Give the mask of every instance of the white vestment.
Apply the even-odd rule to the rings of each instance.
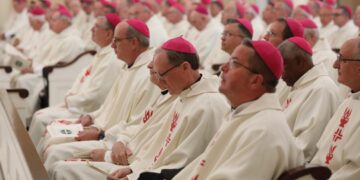
[[[329,167],[332,172],[331,180],[352,180],[359,179],[360,175],[360,155],[359,151],[360,147],[359,139],[360,137],[360,113],[359,109],[360,105],[360,92],[352,94],[341,104],[334,115],[329,122],[317,145],[318,150],[311,163],[323,165]]]
[[[253,29],[253,35],[252,39],[255,40],[260,40],[262,35],[265,33],[266,27],[266,23],[263,21],[261,16],[257,15],[251,22]]]
[[[291,130],[296,140],[297,145],[304,151],[305,159],[308,161],[312,159],[316,151],[316,144],[328,122],[340,103],[339,91],[337,86],[328,75],[323,65],[320,64],[313,67],[295,82],[286,100],[283,104],[284,112]]]
[[[199,33],[197,37],[195,37],[193,44],[197,50],[200,60],[200,64],[203,65],[205,60],[209,57],[210,53],[217,47],[221,47],[217,44],[221,43],[221,34],[223,30],[223,26],[219,23],[212,19],[211,19],[203,30],[199,32]]]
[[[164,42],[168,40],[168,35],[160,19],[155,15],[153,15],[146,23],[149,29],[150,33],[150,47],[154,47],[156,48],[161,46]]]
[[[28,16],[27,12],[28,13],[27,9],[25,9],[20,13],[16,13],[11,16],[6,23],[4,28],[5,32],[4,33],[6,40],[8,40],[14,35],[15,35],[25,28],[30,28],[29,20]]]
[[[320,37],[325,38],[329,41],[331,36],[332,36],[334,32],[336,32],[339,28],[339,27],[335,25],[333,21],[329,22],[326,26],[321,26],[319,29],[319,33]]]
[[[165,121],[159,129],[159,133],[153,137],[148,149],[136,157],[131,156],[129,160],[131,162],[130,167],[133,169],[134,173],[127,177],[130,179],[136,179],[141,172],[150,170],[159,172],[163,168],[178,168],[183,167],[197,157],[203,151],[214,134],[220,125],[222,117],[229,109],[228,105],[223,96],[218,93],[218,78],[203,76],[200,81],[194,84],[189,88],[185,90],[180,94],[173,107],[164,118]],[[78,173],[71,170],[75,167],[84,166],[84,163],[79,162],[66,164],[65,162],[61,161],[54,165],[52,173],[52,177],[56,177],[56,179],[62,179],[72,177],[79,177]],[[105,163],[93,163],[97,166],[110,173],[115,169],[121,167],[113,164]],[[90,175],[86,173],[80,177],[85,178],[89,177],[104,178],[104,176],[95,171]]]
[[[185,15],[182,20],[179,22],[175,24],[171,23],[167,21],[164,26],[166,29],[167,33],[169,36],[169,38],[174,38],[185,34],[188,29],[190,25],[187,21],[185,17]]]
[[[36,109],[38,102],[38,98],[39,94],[44,87],[44,80],[42,76],[42,71],[43,67],[47,66],[54,65],[60,62],[69,62],[72,60],[84,50],[84,45],[82,41],[74,32],[71,28],[67,28],[59,34],[55,34],[49,41],[46,46],[41,49],[41,52],[34,57],[32,67],[35,73],[29,73],[25,74],[15,75],[12,81],[12,87],[17,88],[26,88],[29,92],[29,96],[26,100],[28,107],[29,114],[33,115],[32,114]]]
[[[264,94],[258,99],[239,106],[225,117],[222,125],[205,150],[198,158],[188,165],[173,179],[180,180],[195,179],[199,180],[220,179],[275,179],[286,170],[302,165],[304,162],[303,152],[296,146],[295,140],[286,122],[284,114],[281,110],[281,107],[275,94]]]
[[[45,127],[54,120],[61,118],[77,118],[82,114],[86,114],[95,111],[101,106],[117,77],[121,76],[123,63],[118,59],[110,45],[108,45],[100,50],[95,56],[91,64],[87,67],[79,74],[71,88],[66,94],[64,98],[64,102],[53,107],[49,107],[38,111],[34,114],[29,131],[29,133],[36,147],[42,135],[44,133]],[[67,107],[64,106],[66,102]]]
[[[325,68],[326,68],[329,75],[332,79],[333,81],[337,83],[338,72],[337,71],[333,66],[334,62],[336,61],[337,57],[336,53],[333,51],[332,51],[331,47],[326,38],[319,38],[319,39],[313,47],[313,53],[312,58],[314,65],[317,65],[321,63],[324,64]]]
[[[358,37],[358,29],[355,25],[352,20],[350,20],[342,27],[341,27],[336,31],[329,37],[329,42],[332,48],[341,48],[341,47],[347,40]]]

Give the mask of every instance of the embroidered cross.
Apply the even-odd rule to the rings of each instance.
[[[331,159],[332,161],[333,155],[333,154],[337,146],[336,145],[332,145],[329,149],[329,151],[326,157],[326,162],[324,163],[329,164],[330,164]]]
[[[147,112],[146,110],[143,118],[143,123],[145,124],[150,118],[153,114],[153,111],[149,110]]]

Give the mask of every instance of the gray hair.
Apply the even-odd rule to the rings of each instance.
[[[136,38],[139,42],[142,47],[147,48],[149,47],[149,38],[148,38],[138,31],[132,27],[130,26],[129,25],[126,33],[126,36],[130,38]]]
[[[318,39],[320,38],[319,31],[320,30],[316,29],[304,28],[304,37],[307,38],[310,36],[313,36],[317,38]]]
[[[312,62],[311,55],[306,52],[302,49],[300,48],[295,44],[287,40],[286,40],[278,46],[278,48],[282,55],[284,59],[288,59],[292,60],[297,59],[301,60],[310,61]]]

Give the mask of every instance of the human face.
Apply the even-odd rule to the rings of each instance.
[[[146,10],[145,10],[144,6],[138,3],[139,4],[134,4],[134,5],[130,7],[128,15],[129,18],[132,18],[144,21],[145,23],[150,17],[150,13]]]
[[[333,14],[331,9],[325,8],[321,8],[319,12],[320,21],[323,27],[324,26],[325,26],[329,24],[333,19]]]
[[[169,8],[165,11],[163,11],[163,16],[170,22],[174,24],[178,22],[182,19],[182,14],[176,9],[177,8],[171,7]]]
[[[96,43],[100,45],[102,45],[104,41],[104,40],[108,39],[105,37],[107,37],[110,30],[105,24],[107,23],[105,18],[97,18],[96,22],[92,28],[91,30],[92,32],[92,40]]]
[[[222,42],[222,50],[223,50],[229,54],[231,54],[238,45],[241,44],[241,43],[244,38],[245,37],[241,34],[237,23],[233,23],[225,25],[224,30],[224,31],[222,34],[221,40]]]
[[[182,67],[183,63],[178,64],[180,65],[173,65],[168,62],[168,58],[166,52],[164,51],[165,52],[160,52],[154,57],[153,68],[156,74],[158,79],[164,83],[168,90],[170,94],[175,95],[175,94],[179,94],[185,89],[186,77]]]
[[[342,47],[341,47],[339,55],[333,66],[334,68],[338,70],[338,82],[343,84],[349,87],[354,91],[359,91],[360,79],[360,59],[358,59],[354,58],[354,49],[356,49],[359,42],[359,40],[355,41],[354,40],[346,42]]]
[[[131,40],[133,40],[133,38],[127,37],[126,33],[129,25],[125,22],[121,22],[116,26],[113,40],[112,44],[112,48],[113,48],[118,58],[124,61],[129,65],[133,63],[128,59],[131,57],[132,46],[131,45]]]
[[[271,23],[275,20],[274,11],[273,4],[268,4],[265,8],[262,15],[263,20],[267,23],[265,24],[269,24]]]
[[[243,45],[239,45],[234,51],[231,55],[231,59],[225,64],[221,68],[222,73],[221,74],[221,85],[220,83],[219,91],[224,94],[231,103],[233,107],[236,107],[235,99],[242,99],[244,95],[248,93],[250,89],[251,82],[250,78],[255,74],[249,65],[249,59],[253,52],[252,49]]]
[[[13,5],[14,9],[17,13],[21,13],[25,8],[26,6],[26,2],[21,2],[18,0],[13,0]]]
[[[60,18],[60,14],[59,12],[55,12],[52,16],[50,20],[50,24],[49,24],[52,31],[56,32],[54,33],[59,33],[63,31],[66,27],[64,20],[61,20]]]
[[[272,23],[269,28],[264,37],[264,39],[272,44],[276,47],[282,42],[284,41],[283,36],[284,35],[282,35],[285,28],[285,25],[277,21],[276,21]]]
[[[277,2],[274,2],[274,13],[276,18],[283,17],[288,17],[289,15],[285,9],[286,4],[285,6],[284,2],[279,1],[275,1]]]
[[[334,12],[334,22],[337,26],[341,27],[345,25],[349,19],[347,19],[349,18],[345,16],[342,9],[335,9]]]
[[[355,25],[359,28],[360,28],[360,6],[358,6],[355,12],[353,17]]]
[[[154,60],[150,61],[150,62],[147,67],[149,69],[150,77],[151,82],[158,86],[159,88],[163,90],[166,89],[167,89],[165,83],[159,79],[156,73],[153,68],[153,64]],[[155,54],[154,57],[154,59],[156,55],[157,57],[157,54]]]

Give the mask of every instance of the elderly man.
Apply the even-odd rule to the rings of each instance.
[[[95,56],[91,64],[80,73],[76,79],[71,89],[67,92],[63,103],[56,106],[40,110],[35,113],[33,117],[29,132],[34,144],[37,146],[41,136],[44,132],[46,126],[54,120],[61,118],[76,118],[83,114],[87,114],[96,110],[101,106],[107,94],[114,83],[115,79],[121,74],[123,63],[117,60],[115,53],[111,48],[111,43],[113,39],[115,26],[120,22],[120,18],[115,14],[108,14],[105,16],[101,16],[97,18],[96,23],[92,29],[93,33],[92,39],[97,44],[101,47],[101,48]]]
[[[221,15],[224,8],[224,4],[223,0],[212,0],[209,6],[210,13],[214,20],[219,21],[217,22],[221,23]]]
[[[283,71],[282,57],[276,48],[268,42],[262,41],[254,41],[244,40],[242,44],[235,49],[231,56],[231,60],[222,66],[221,84],[219,88],[220,92],[226,96],[233,109],[223,120],[223,124],[203,153],[176,176],[173,180],[194,179],[237,179],[240,177],[244,179],[276,179],[284,171],[303,164],[303,155],[300,149],[296,146],[295,141],[288,126],[283,112],[275,94],[276,85]],[[269,166],[263,163],[265,162],[272,164]]]
[[[329,43],[326,38],[321,38],[317,26],[314,21],[313,21],[309,19],[305,19],[300,21],[304,28],[304,38],[309,42],[312,47],[313,53],[312,59],[315,66],[316,65],[322,63],[326,68],[330,77],[335,81],[333,82],[337,82],[337,73],[335,69],[333,68],[333,64],[335,61],[337,57],[336,53],[332,51],[331,47]]]
[[[15,14],[9,18],[4,28],[5,30],[4,32],[0,32],[0,40],[9,40],[20,31],[24,28],[28,28],[29,27],[29,23],[27,13],[27,0],[12,0],[14,9],[15,10]]]
[[[80,132],[76,140],[82,141],[87,140],[99,140],[104,138],[106,131],[108,138],[111,138],[110,134],[107,130],[116,125],[116,130],[121,132],[129,126],[137,126],[142,120],[138,117],[142,115],[144,109],[155,102],[160,94],[159,89],[150,81],[146,66],[153,54],[153,49],[149,48],[149,31],[145,23],[141,21],[133,19],[129,19],[129,20],[119,23],[115,30],[114,40],[112,46],[119,59],[123,60],[127,66],[122,69],[124,69],[121,76],[119,76],[105,100],[103,104],[98,110],[87,115],[82,116],[78,121],[82,123],[85,127],[93,123],[92,127],[82,132]],[[78,142],[69,143],[51,146],[45,153],[45,167],[49,169],[56,160],[61,160],[64,155],[57,152],[60,150],[68,151],[67,149]],[[115,133],[112,137],[116,137]]]
[[[217,58],[217,56],[213,57],[214,56],[210,56],[206,62],[205,60],[205,70],[211,73],[218,73],[220,65],[227,62],[234,49],[241,43],[244,38],[247,38],[252,39],[253,31],[252,25],[251,24],[248,20],[243,18],[244,19],[228,19],[228,21],[224,28],[221,39],[222,43],[221,44],[221,49],[225,54],[225,58]]]
[[[154,58],[153,69],[156,73],[159,79],[164,82],[170,94],[179,96],[175,103],[169,111],[166,116],[162,117],[162,125],[157,134],[151,140],[148,147],[138,146],[145,149],[135,157],[129,156],[129,167],[125,167],[118,170],[113,174],[114,176],[122,174],[131,179],[136,179],[140,173],[147,170],[158,171],[165,168],[177,169],[183,167],[191,161],[204,150],[210,139],[217,130],[221,122],[216,118],[221,118],[229,109],[225,99],[217,92],[218,78],[211,76],[202,75],[198,72],[199,64],[199,60],[195,48],[183,38],[179,37],[168,41],[162,45],[158,53]],[[60,177],[64,175],[63,171],[70,171],[70,167],[63,166],[64,162],[58,162],[54,167],[53,177]],[[120,167],[112,164],[97,163],[96,166],[109,172]],[[95,171],[92,176],[87,174],[83,177],[104,177]],[[73,163],[72,169],[77,167],[76,164],[82,163]],[[129,174],[129,168],[131,168],[133,173]]]
[[[287,121],[292,132],[296,139],[297,145],[303,150],[306,160],[310,162],[316,151],[316,143],[320,137],[326,125],[340,103],[339,90],[335,83],[329,76],[322,64],[314,66],[312,59],[312,50],[310,44],[305,39],[298,37],[293,37],[283,42],[279,47],[281,53],[284,59],[284,72],[281,78],[292,88],[283,105],[283,110],[286,116]]]
[[[333,33],[338,30],[338,27],[334,24],[333,17],[333,7],[328,5],[323,5],[320,9],[319,14],[321,26],[319,26],[319,29],[320,37],[327,38],[325,39],[329,40]]]
[[[195,8],[195,10],[191,12],[190,17],[190,22],[199,32],[197,36],[194,40],[194,45],[198,51],[200,60],[200,63],[201,67],[204,67],[204,63],[212,51],[216,49],[216,47],[220,47],[220,40],[222,28],[220,23],[217,22],[210,17],[207,9],[204,5],[200,4]]]
[[[329,39],[330,45],[331,45],[333,49],[339,49],[345,41],[350,40],[348,39],[354,38],[358,36],[358,29],[354,24],[352,20],[352,11],[351,7],[347,6],[346,4],[335,9],[334,14],[334,23],[340,28],[332,34]]]
[[[347,40],[341,48],[339,57],[334,64],[334,68],[338,69],[339,75],[338,81],[351,89],[351,94],[339,107],[329,122],[318,143],[317,144],[318,151],[311,163],[327,166],[331,169],[332,173],[331,179],[340,179],[347,180],[358,179],[360,176],[360,166],[359,151],[360,147],[358,142],[360,134],[359,124],[360,126],[360,115],[358,110],[360,102],[360,38]]]
[[[168,39],[168,35],[163,25],[163,24],[158,17],[159,16],[156,16],[152,10],[153,7],[147,2],[139,2],[141,3],[136,3],[131,6],[129,10],[129,17],[132,18],[140,20],[146,23],[149,28],[151,36],[150,37],[150,46],[153,47],[158,47]]]
[[[40,91],[44,88],[44,84],[42,76],[42,71],[43,67],[47,66],[54,65],[60,62],[68,62],[72,60],[84,50],[84,46],[83,42],[79,37],[76,30],[71,27],[72,17],[71,13],[64,7],[59,7],[55,13],[52,16],[50,23],[50,29],[55,33],[53,36],[35,56],[32,60],[32,64],[28,67],[23,68],[20,75],[13,78],[12,87],[17,88],[24,88],[28,90],[30,95],[27,101],[29,113],[32,114],[37,108],[38,102],[38,98]]]

